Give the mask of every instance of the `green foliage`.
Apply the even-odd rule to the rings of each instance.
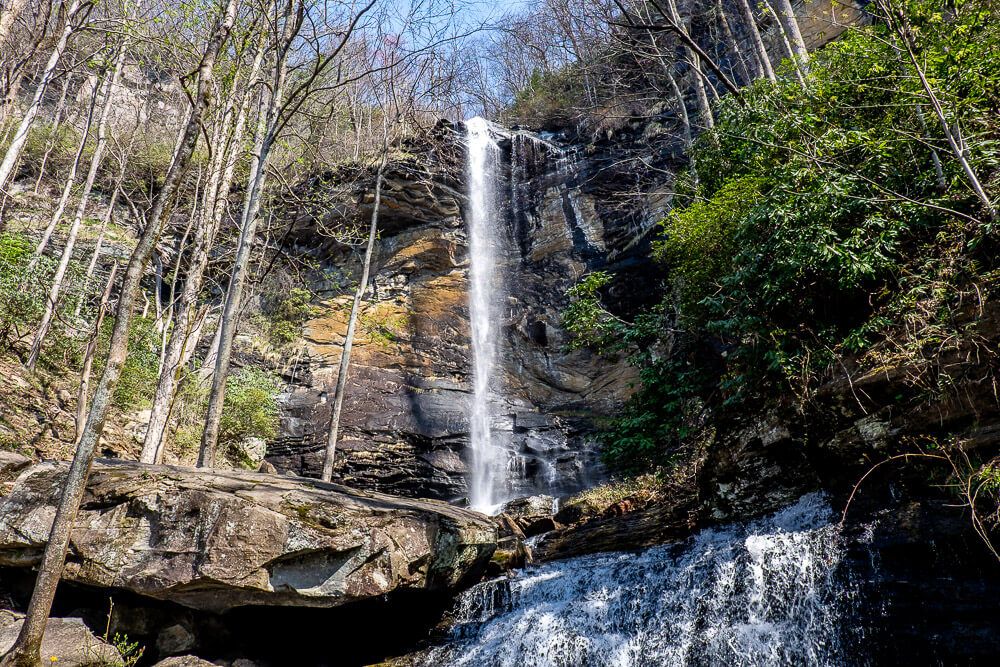
[[[281,386],[273,375],[263,370],[247,367],[228,377],[226,383],[226,394],[219,435],[220,449],[232,451],[233,447],[251,438],[273,439],[277,433],[278,419],[277,395]]]
[[[161,342],[160,335],[156,328],[154,318],[134,317],[129,326],[128,348],[127,355],[112,401],[115,406],[127,412],[149,407],[158,379],[159,350]],[[103,338],[109,340],[113,322],[109,319],[104,322]],[[102,355],[106,357],[107,352],[105,347]]]
[[[28,269],[35,247],[23,236],[3,232],[0,236],[0,345],[7,347],[15,339],[21,335],[41,317],[49,279],[53,271],[52,261],[45,257],[32,268]]]
[[[109,641],[115,648],[122,657],[122,661],[114,667],[133,667],[140,661],[144,654],[146,648],[138,642],[130,640],[127,634],[115,633],[113,637]]]
[[[391,303],[376,303],[363,309],[358,318],[358,323],[362,331],[375,343],[383,347],[388,347],[400,340],[404,335],[408,320],[406,313],[398,312]]]
[[[700,301],[718,289],[718,279],[731,271],[739,223],[761,197],[762,179],[751,177],[743,177],[727,181],[711,199],[698,199],[686,208],[672,211],[662,223],[662,235],[653,247],[653,258],[669,266],[675,290],[683,311],[693,312],[699,309]]]
[[[51,174],[69,167],[75,156],[81,137],[80,133],[68,123],[61,123],[57,129],[53,123],[36,123],[29,132],[28,137],[21,155],[22,168],[33,174],[37,174],[48,150],[49,154],[46,164],[46,172]]]
[[[610,420],[601,437],[604,446],[602,452],[603,458],[613,469],[628,473],[636,473],[674,464],[682,444],[701,428],[704,415],[704,402],[700,395],[705,386],[703,370],[682,361],[671,359],[664,359],[640,367],[641,389],[627,402],[621,414]]]
[[[253,438],[272,440],[277,433],[279,418],[277,395],[281,388],[280,381],[272,374],[259,368],[245,367],[227,378],[226,391],[219,435],[219,451],[236,464],[248,466],[256,463],[248,460],[240,446]],[[182,459],[193,458],[199,447],[203,431],[208,398],[208,387],[199,381],[196,374],[191,373],[181,380],[173,414],[177,426],[173,438],[173,451]]]
[[[31,267],[36,242],[22,234],[4,233],[0,235],[0,349],[10,347],[18,340],[28,340],[42,315],[56,265],[55,258],[44,255]],[[78,367],[81,361],[81,349],[75,337],[75,328],[72,316],[73,307],[80,295],[79,277],[83,272],[78,262],[72,261],[67,270],[66,287],[57,306],[56,318],[46,340],[39,361],[40,366],[52,370],[64,370]]]
[[[117,661],[113,663],[107,664],[107,667],[134,667],[142,658],[146,649],[136,641],[131,641],[127,634],[117,632],[111,637],[110,630],[111,624],[115,607],[113,598],[109,598],[109,610],[107,616],[107,622],[102,639],[113,646],[118,652],[121,657],[121,661]]]
[[[576,285],[566,291],[569,302],[563,313],[562,324],[572,338],[568,346],[571,350],[587,347],[603,350],[611,349],[622,333],[621,322],[605,309],[601,301],[600,290],[606,287],[612,280],[613,276],[605,272],[596,271],[588,274]]]
[[[630,323],[613,320],[600,303],[600,291],[612,277],[590,277],[572,290],[566,325],[578,344],[605,350],[629,346],[642,384],[621,415],[610,421],[605,432],[605,455],[617,469],[640,470],[668,462],[682,443],[698,434],[706,405],[723,410],[764,394],[803,399],[849,353],[863,353],[896,331],[906,331],[915,350],[947,338],[959,282],[996,262],[974,250],[991,245],[993,230],[949,145],[906,53],[897,49],[898,39],[880,23],[851,31],[814,54],[804,86],[791,74],[774,83],[762,79],[718,104],[715,130],[701,136],[691,154],[695,179],[675,196],[675,208],[664,221],[653,254],[670,272],[670,288],[659,307]],[[984,183],[995,183],[1000,162],[1000,35],[990,27],[999,17],[995,8],[978,0],[966,0],[953,12],[941,13],[939,1],[917,0],[905,4],[917,41],[917,56],[951,123],[961,123],[972,164]]]
[[[279,348],[288,345],[301,338],[303,324],[313,316],[315,309],[311,304],[312,294],[307,290],[295,287],[270,296],[264,300],[263,314],[265,318],[268,336],[272,345]]]

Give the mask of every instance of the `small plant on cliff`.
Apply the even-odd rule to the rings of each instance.
[[[578,349],[586,347],[603,351],[608,351],[621,345],[621,339],[626,324],[607,310],[601,300],[601,291],[611,283],[613,275],[602,271],[595,271],[586,275],[566,292],[569,302],[562,314],[562,324],[570,335],[569,349]]]
[[[359,324],[362,331],[370,337],[373,342],[382,347],[386,347],[395,343],[404,335],[408,320],[406,312],[400,312],[389,303],[376,303],[365,309],[359,316]]]
[[[262,313],[266,319],[268,336],[272,345],[279,348],[290,344],[301,338],[303,325],[314,315],[315,309],[311,304],[312,294],[307,290],[298,287],[294,287],[288,290],[268,295],[263,301]]]
[[[102,639],[116,649],[122,658],[121,662],[107,664],[106,667],[134,667],[142,658],[145,652],[145,648],[139,642],[130,640],[127,634],[116,632],[111,636],[111,626],[114,608],[113,598],[109,598],[109,608],[105,630]]]

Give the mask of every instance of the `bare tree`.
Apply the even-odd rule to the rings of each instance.
[[[970,187],[983,206],[990,221],[997,218],[996,208],[984,189],[976,171],[969,158],[969,148],[959,124],[949,122],[943,103],[929,81],[917,55],[915,38],[907,17],[904,11],[894,6],[893,0],[876,0],[890,27],[900,39],[902,47],[910,61],[920,81],[922,87],[938,120],[950,148],[966,176]],[[917,105],[918,116],[923,123],[921,105]]]
[[[115,88],[123,67],[126,53],[126,46],[122,44],[111,72],[107,75],[104,90],[104,100],[97,133],[97,141],[75,215],[70,227],[63,251],[44,308],[42,320],[37,330],[27,362],[28,368],[34,368],[41,352],[42,346],[55,313],[63,283],[74,249],[77,237],[83,221],[92,188],[102,161],[107,142],[107,125]]]
[[[38,113],[45,91],[55,75],[55,71],[71,36],[81,28],[95,0],[72,0],[65,13],[64,27],[50,55],[36,88],[34,96],[10,142],[3,160],[0,164],[0,192],[5,191],[8,181],[12,177],[15,165],[18,162],[30,129]]]
[[[274,67],[266,111],[258,128],[259,149],[252,162],[248,190],[241,222],[241,232],[220,321],[218,351],[216,356],[205,424],[199,451],[198,466],[214,467],[233,340],[241,309],[244,285],[257,224],[270,156],[280,133],[294,113],[305,104],[312,86],[319,80],[328,66],[343,51],[360,20],[375,4],[377,0],[372,0],[358,11],[340,34],[340,40],[332,52],[317,59],[304,78],[286,94],[289,51],[302,26],[304,15],[302,0],[285,0],[282,29],[273,31],[278,35]]]
[[[44,176],[47,163],[52,151],[58,142],[62,118],[66,104],[66,98],[74,76],[70,73],[65,76],[63,87],[60,97],[53,115],[53,119],[50,131],[50,135],[46,145],[46,149],[40,164],[38,174],[33,192],[37,194]]]
[[[798,66],[803,68],[807,65],[809,58],[809,53],[799,27],[797,19],[790,0],[773,0],[778,19],[790,42],[793,56]]]
[[[76,425],[75,443],[79,441],[82,436],[84,423],[89,395],[89,384],[101,330],[105,318],[118,269],[118,263],[114,262],[99,303],[97,313],[87,345],[84,352],[84,357],[77,398]]]
[[[354,296],[339,365],[337,382],[334,395],[322,473],[322,481],[331,481],[334,466],[341,414],[349,370],[350,360],[357,322],[364,294],[367,290],[373,252],[377,235],[383,176],[388,157],[388,146],[385,144],[376,175],[373,208],[360,281]]]
[[[772,82],[776,81],[776,77],[772,66],[768,52],[764,44],[749,2],[749,0],[736,0],[739,7],[742,13],[745,24],[752,43],[756,52],[758,62],[762,70],[762,75],[767,77]]]
[[[235,94],[229,96],[225,111],[217,125],[217,139],[228,133],[226,142],[214,141],[217,147],[209,166],[209,178],[204,190],[201,209],[202,215],[195,231],[195,241],[182,293],[176,304],[176,312],[168,341],[164,347],[162,362],[140,460],[149,463],[159,463],[162,459],[166,432],[183,367],[193,348],[194,338],[203,320],[197,316],[197,302],[213,243],[222,221],[233,180],[253,96],[258,89],[259,79],[266,43],[262,41],[257,51],[239,107],[234,110]],[[234,93],[239,81],[238,75],[233,85]]]
[[[148,260],[161,229],[163,215],[190,163],[201,129],[201,120],[212,104],[213,71],[217,57],[232,28],[236,16],[237,0],[228,0],[223,16],[213,28],[198,69],[197,87],[191,115],[184,129],[181,146],[168,170],[144,229],[130,258],[119,296],[106,364],[93,398],[90,410],[71,465],[48,539],[26,616],[15,644],[0,663],[0,667],[36,667],[40,662],[40,650],[45,625],[63,569],[72,527],[83,496],[98,441],[102,433],[111,397],[119,379],[127,352],[128,331],[145,264]]]

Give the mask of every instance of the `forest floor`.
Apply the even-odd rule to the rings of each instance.
[[[36,459],[66,460],[72,458],[76,433],[77,381],[74,376],[53,373],[42,370],[29,371],[10,352],[0,356],[0,449],[15,452]],[[111,457],[137,458],[140,448],[138,415],[125,414],[117,410],[112,410],[105,427],[100,455]]]

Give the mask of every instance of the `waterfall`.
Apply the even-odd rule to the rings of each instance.
[[[496,195],[496,181],[500,155],[499,148],[492,136],[488,122],[478,117],[467,121],[467,179],[469,201],[468,216],[470,262],[469,275],[469,301],[473,363],[473,394],[470,411],[470,458],[469,501],[472,508],[493,514],[502,500],[499,493],[505,482],[502,478],[507,467],[507,452],[494,441],[492,429],[491,391],[498,346],[497,260],[498,230],[500,224]]]
[[[572,667],[577,665],[622,667],[652,665],[843,665],[846,659],[842,636],[853,593],[838,574],[838,566],[845,552],[842,538],[824,496],[812,493],[776,515],[751,523],[704,530],[682,545],[657,546],[635,554],[599,554],[550,563],[521,572],[515,577],[480,584],[460,596],[450,644],[429,651],[424,665]]]

